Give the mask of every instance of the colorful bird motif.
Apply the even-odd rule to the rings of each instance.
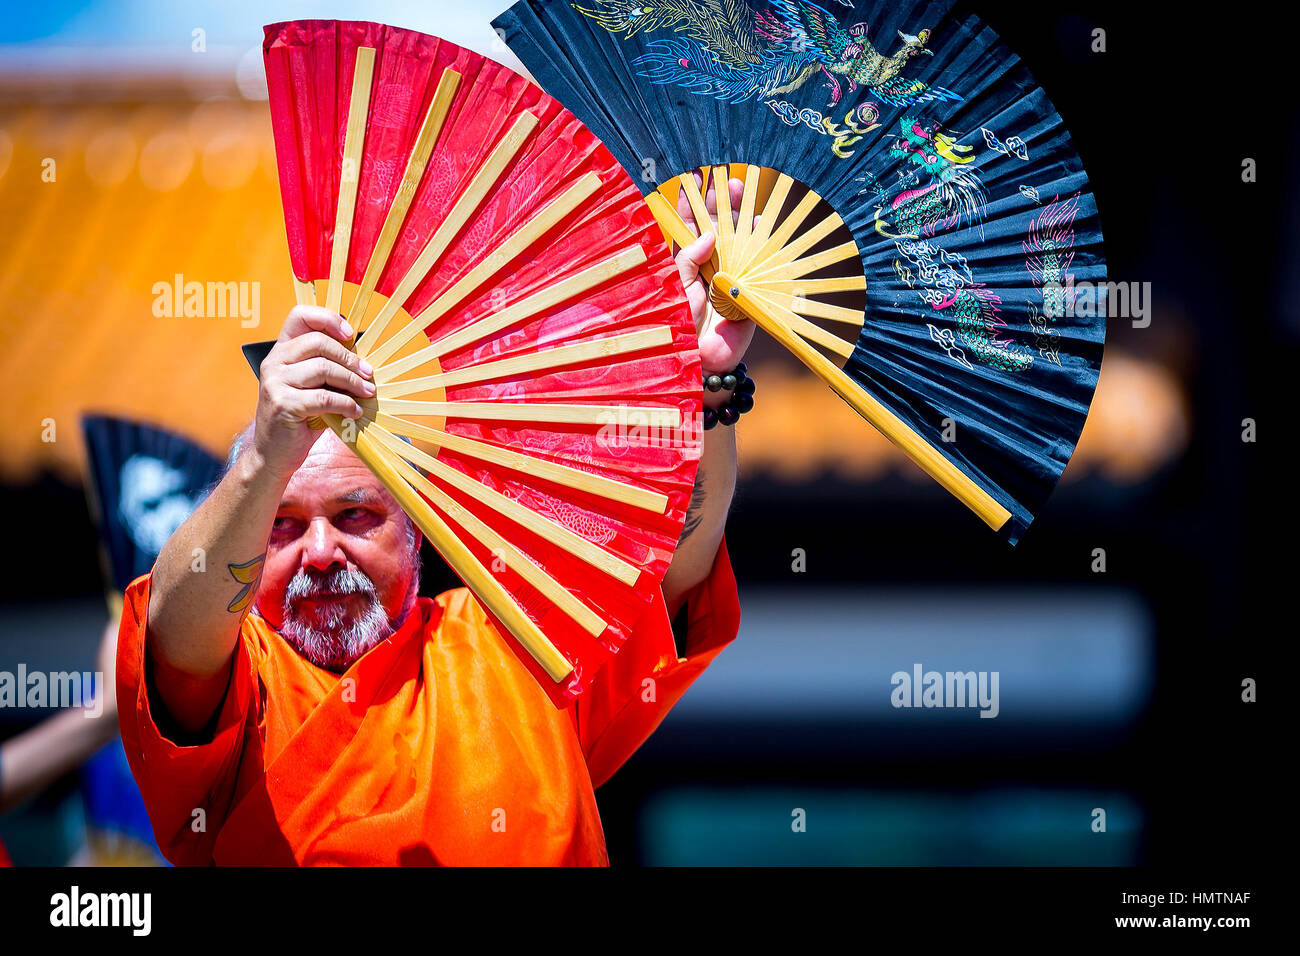
[[[832,107],[845,96],[840,77],[847,81],[849,94],[864,89],[885,102],[905,106],[928,101],[959,100],[952,92],[901,75],[908,62],[921,55],[934,55],[927,47],[932,31],[923,28],[914,35],[897,31],[902,46],[886,57],[868,39],[869,25],[862,21],[844,26],[829,10],[807,0],[774,0],[771,10],[754,10],[741,0],[592,0],[595,6],[571,5],[610,32],[628,37],[668,30],[672,35],[647,41],[645,54],[633,61],[653,83],[678,85],[694,93],[738,103],[753,98],[768,99],[796,91],[819,73],[826,77]]]
[[[934,56],[926,46],[932,31],[923,28],[915,36],[897,30],[902,46],[890,56],[883,56],[868,39],[868,24],[858,21],[845,28],[828,10],[806,0],[774,0],[773,5],[795,41],[796,47],[805,47],[815,60],[803,68],[790,83],[775,87],[772,94],[786,93],[797,89],[820,70],[829,81],[826,85],[831,91],[830,106],[837,105],[843,94],[838,76],[844,76],[848,82],[848,91],[853,94],[860,86],[868,88],[876,95],[895,105],[910,105],[927,97],[930,89],[922,82],[899,78],[904,66],[912,59],[923,54]]]
[[[722,62],[738,68],[762,64],[764,60],[760,44],[752,28],[750,12],[746,6],[736,0],[638,0],[594,0],[596,7],[585,7],[576,3],[572,4],[575,9],[594,20],[611,33],[622,33],[625,39],[643,33],[669,29],[694,41],[707,49]]]

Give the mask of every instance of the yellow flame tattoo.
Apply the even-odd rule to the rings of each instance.
[[[227,608],[230,613],[242,613],[250,606],[256,593],[262,572],[265,554],[243,564],[228,564],[228,568],[234,579],[244,585]]]

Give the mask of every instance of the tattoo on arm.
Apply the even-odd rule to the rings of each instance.
[[[703,470],[699,469],[697,474],[690,501],[685,518],[682,532],[679,541],[679,545],[685,541],[698,527],[702,520],[703,507],[707,496],[704,488],[705,482]]]
[[[244,585],[226,609],[232,613],[243,613],[251,604],[256,594],[262,571],[265,558],[265,554],[242,564],[228,563],[228,570],[237,582]]]

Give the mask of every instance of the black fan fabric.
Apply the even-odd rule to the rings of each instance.
[[[1050,494],[1073,452],[1095,390],[1104,344],[1107,283],[1097,206],[1075,147],[1058,113],[1019,60],[976,16],[955,17],[950,0],[813,4],[802,0],[668,0],[650,5],[631,0],[521,0],[494,22],[504,39],[544,87],[599,136],[647,195],[660,183],[699,166],[741,162],[776,169],[813,188],[842,217],[858,247],[867,284],[865,324],[845,371],[1012,513],[1002,532],[1016,542]]]
[[[87,454],[87,480],[109,566],[112,587],[121,594],[135,578],[150,571],[164,542],[204,499],[220,475],[223,462],[203,448],[183,436],[155,426],[108,416],[88,415],[81,419]]]

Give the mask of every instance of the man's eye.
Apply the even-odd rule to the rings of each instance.
[[[344,532],[355,535],[368,535],[385,523],[387,517],[385,513],[365,507],[352,507],[339,512],[335,518],[335,525]]]
[[[272,531],[281,533],[291,530],[295,523],[294,518],[284,517],[277,517],[273,523]]]

